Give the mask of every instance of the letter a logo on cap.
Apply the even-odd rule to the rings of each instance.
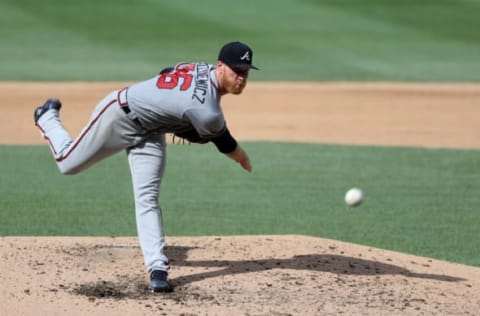
[[[250,61],[249,51],[248,51],[241,57],[240,58],[241,60],[245,60],[246,59],[248,61]]]
[[[218,60],[231,67],[238,67],[249,68],[258,70],[259,69],[252,64],[253,56],[253,52],[248,45],[242,43],[237,41],[238,42],[231,42],[224,45],[221,49],[218,58]]]

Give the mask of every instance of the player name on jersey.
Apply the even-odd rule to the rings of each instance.
[[[195,82],[195,86],[193,92],[192,99],[196,99],[197,100],[202,104],[204,104],[205,100],[205,95],[207,94],[209,75],[209,65],[205,63],[198,63],[197,66],[197,74]]]

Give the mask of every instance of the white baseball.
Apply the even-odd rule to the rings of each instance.
[[[346,192],[345,197],[345,203],[350,206],[356,206],[362,203],[363,199],[363,193],[361,189],[357,188],[352,188]]]

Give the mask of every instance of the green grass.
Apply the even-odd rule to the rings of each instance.
[[[480,166],[479,151],[431,149],[363,147],[281,143],[246,143],[245,147],[251,154],[254,172],[250,175],[215,151],[213,146],[190,146],[170,145],[168,163],[160,199],[164,212],[166,234],[170,236],[265,234],[301,234],[335,239],[474,265],[480,266],[479,217]],[[130,178],[125,155],[119,154],[77,176],[64,176],[60,175],[46,146],[0,146],[2,161],[0,166],[2,201],[0,213],[0,235],[55,235],[136,236]],[[366,193],[365,203],[355,208],[348,208],[343,201],[344,192],[352,186],[360,186]]]
[[[0,80],[89,80],[94,81],[117,80],[141,80],[154,74],[163,67],[177,62],[203,60],[214,63],[220,46],[228,41],[240,39],[249,43],[255,50],[255,62],[262,70],[252,75],[252,80],[373,81],[480,81],[480,43],[478,39],[480,0],[266,0],[224,1],[206,0],[199,2],[183,0],[172,1],[86,0],[82,1],[64,0],[0,0]]]

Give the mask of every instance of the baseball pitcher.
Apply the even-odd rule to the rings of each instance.
[[[168,279],[169,262],[164,252],[165,242],[163,228],[162,213],[158,201],[160,186],[166,162],[166,149],[165,134],[170,133],[194,143],[214,143],[218,150],[239,164],[246,171],[251,172],[252,168],[249,157],[231,134],[227,126],[220,104],[221,96],[229,93],[237,95],[243,91],[247,83],[250,69],[259,69],[252,65],[253,53],[249,46],[240,42],[230,42],[221,48],[216,65],[201,62],[191,63],[181,63],[163,70],[155,77],[112,92],[97,104],[88,122],[76,139],[72,139],[60,120],[59,113],[62,105],[58,99],[50,99],[34,110],[34,120],[43,137],[47,140],[57,165],[61,173],[66,175],[75,174],[120,151],[126,150],[130,169],[134,193],[137,229],[147,271],[150,276],[150,289],[154,292],[168,292],[174,290]]]

